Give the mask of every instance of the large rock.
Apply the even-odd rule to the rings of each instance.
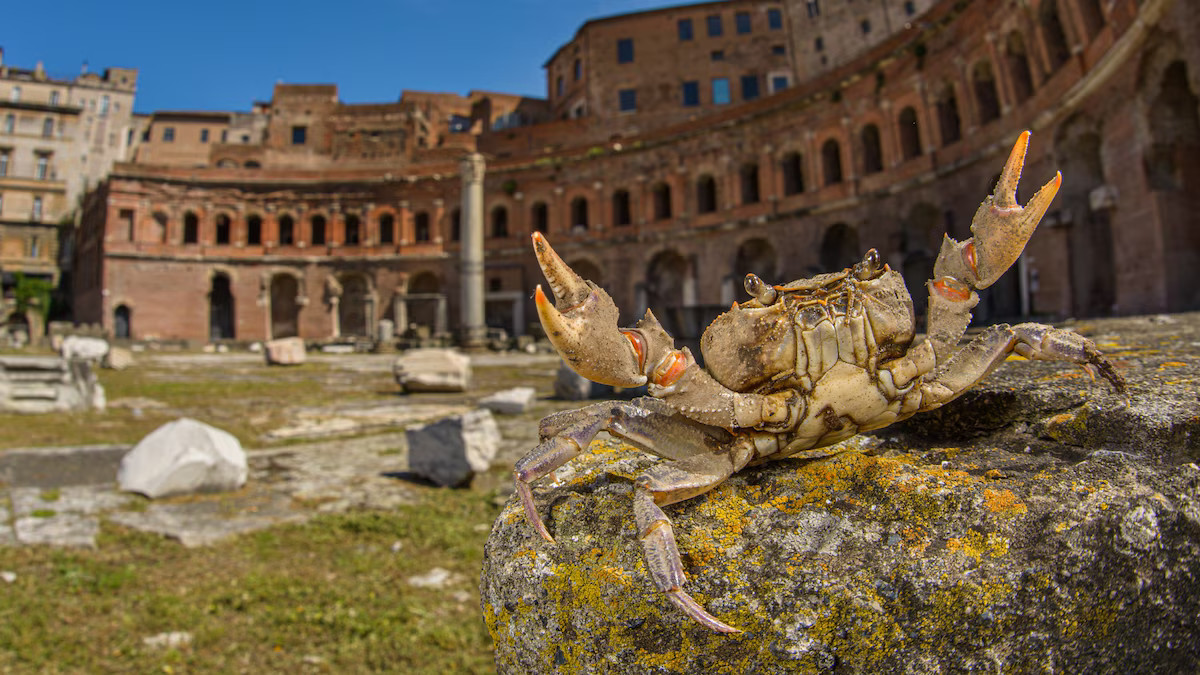
[[[465,392],[471,383],[471,370],[469,357],[451,349],[415,349],[407,352],[398,358],[394,365],[393,371],[397,382],[408,392]]]
[[[181,418],[160,427],[141,440],[121,461],[117,477],[120,490],[139,493],[151,498],[172,495],[236,490],[245,484],[248,472],[246,456],[238,440],[227,432],[189,418]]]
[[[106,340],[99,338],[72,335],[63,339],[60,352],[63,358],[69,360],[83,360],[98,364],[102,361],[109,350],[109,345]]]
[[[633,523],[631,495],[634,478],[657,461],[612,441],[602,441],[535,488],[536,503],[558,545],[547,544],[526,524],[519,501],[511,498],[487,542],[481,584],[484,617],[494,642],[500,673],[649,672],[1039,672],[1050,666],[1061,672],[1198,672],[1200,665],[1195,639],[1200,620],[1200,407],[1193,384],[1200,376],[1200,321],[1193,315],[1162,332],[1128,322],[1082,327],[1117,358],[1132,387],[1128,401],[1059,364],[1015,361],[941,412],[850,441],[846,453],[820,460],[774,462],[744,470],[708,494],[668,507],[682,553],[688,592],[718,617],[746,631],[739,635],[717,635],[682,615],[650,582]]]
[[[111,346],[102,361],[102,367],[114,370],[123,370],[133,365],[134,361],[132,353],[129,349],[115,346]]]
[[[531,407],[536,397],[536,390],[532,387],[518,387],[510,389],[502,390],[483,398],[478,402],[481,406],[496,413],[512,415],[523,414]]]
[[[444,419],[435,423],[407,430],[406,435],[408,445],[409,471],[445,487],[457,487],[469,484],[476,472],[487,471],[500,445],[500,433],[490,411],[481,409]]]
[[[305,343],[301,337],[290,337],[271,340],[265,343],[265,357],[267,365],[297,365],[305,363],[306,359]]]

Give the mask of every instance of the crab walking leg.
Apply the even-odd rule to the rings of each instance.
[[[634,514],[648,569],[656,587],[686,614],[711,630],[726,633],[742,632],[710,614],[683,589],[686,579],[671,523],[661,507],[688,499],[708,491],[727,478],[734,470],[731,464],[694,460],[664,464],[652,468],[638,478],[634,495]]]
[[[1059,189],[1062,178],[1060,173],[1043,185],[1024,208],[1018,203],[1016,193],[1031,132],[1025,131],[1017,139],[992,194],[986,197],[973,217],[971,228],[973,237],[961,243],[945,235],[934,269],[935,279],[929,283],[929,317],[927,332],[939,361],[943,362],[954,352],[962,335],[971,319],[971,311],[979,300],[975,290],[989,287],[1016,262]]]
[[[1126,386],[1123,378],[1100,352],[1092,341],[1071,331],[1036,323],[1025,323],[1014,326],[1003,324],[993,325],[936,368],[931,379],[921,384],[920,392],[922,396],[918,412],[934,409],[952,400],[974,385],[1003,362],[1009,353],[1015,352],[1029,359],[1070,362],[1082,366],[1091,376],[1098,372],[1120,393],[1124,393]]]
[[[545,439],[514,465],[514,479],[516,490],[520,497],[528,520],[541,537],[551,543],[555,543],[536,510],[530,486],[531,482],[554,471],[576,456],[589,445],[594,436],[607,424],[607,417],[595,411],[599,406],[591,406],[575,412],[579,420],[566,426],[550,437]],[[604,411],[610,407],[606,405]]]

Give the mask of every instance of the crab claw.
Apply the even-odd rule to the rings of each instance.
[[[1062,179],[1060,171],[1036,193],[1024,208],[1017,202],[1016,193],[1030,136],[1030,131],[1025,131],[1018,137],[992,194],[986,197],[973,218],[971,229],[974,237],[960,244],[947,237],[943,243],[943,255],[939,256],[940,269],[935,269],[935,278],[949,276],[966,281],[974,288],[981,289],[992,285],[1017,260],[1060,187]],[[946,255],[948,246],[958,249],[959,256]]]
[[[583,279],[561,260],[541,233],[535,231],[532,236],[535,255],[555,298],[555,303],[551,303],[539,285],[535,291],[535,301],[542,326],[551,342],[571,368],[580,375],[598,383],[623,387],[639,386],[646,383],[647,377],[643,372],[645,357],[643,341],[638,333],[620,330],[617,326],[619,311],[607,293],[592,282]]]

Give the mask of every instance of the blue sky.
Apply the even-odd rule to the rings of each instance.
[[[461,93],[477,89],[545,96],[543,63],[588,19],[675,4],[669,0],[405,0],[367,2],[362,0],[269,2],[216,0],[200,3],[134,1],[119,3],[67,0],[48,5],[30,2],[8,3],[0,28],[5,64],[31,69],[40,59],[52,76],[67,77],[77,75],[84,60],[95,71],[114,66],[139,68],[139,88],[134,107],[139,113],[160,110],[248,110],[254,100],[269,100],[274,83],[337,83],[343,102],[394,102],[404,88]]]

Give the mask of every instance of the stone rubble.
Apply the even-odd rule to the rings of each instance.
[[[307,357],[304,340],[298,337],[288,337],[269,341],[265,343],[265,357],[267,365],[297,365],[305,363]]]
[[[399,357],[394,364],[393,371],[397,383],[408,393],[423,392],[464,392],[471,386],[471,366],[469,357],[452,349],[430,349],[412,349]]]
[[[406,432],[409,456],[409,471],[444,487],[458,487],[468,485],[476,473],[486,471],[495,457],[500,443],[500,432],[489,410],[479,409],[441,420],[432,424],[410,429]]]
[[[246,456],[237,438],[227,432],[189,418],[181,418],[160,427],[143,439],[122,459],[117,478],[120,489],[154,498],[172,495],[236,490],[246,483],[247,475]]]
[[[479,402],[480,406],[496,413],[510,415],[518,415],[527,412],[536,399],[536,390],[531,387],[517,387],[500,391],[483,398]]]

